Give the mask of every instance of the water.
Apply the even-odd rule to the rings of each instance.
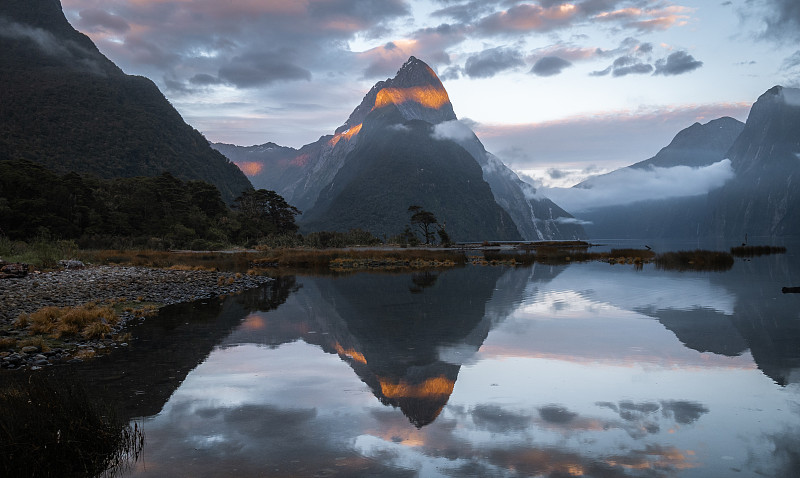
[[[548,476],[651,477],[797,476],[800,471],[800,294],[781,294],[782,286],[800,286],[799,258],[790,254],[738,260],[731,271],[720,273],[680,273],[596,263],[524,268],[472,267],[429,273],[284,278],[277,286],[221,301],[176,307],[135,331],[131,350],[85,368],[146,431],[144,456],[129,475],[136,477],[185,476]]]

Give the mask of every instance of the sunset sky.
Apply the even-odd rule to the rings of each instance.
[[[569,185],[594,172],[606,171],[648,158],[665,146],[680,129],[726,115],[745,121],[750,104],[773,85],[800,86],[800,3],[795,0],[587,0],[563,1],[467,0],[62,0],[65,14],[74,27],[90,36],[103,53],[127,72],[152,78],[189,123],[211,140],[249,146],[270,141],[298,148],[339,127],[374,82],[391,77],[411,54],[428,63],[441,77],[459,118],[468,122],[488,148],[515,170],[527,172],[546,185]]]

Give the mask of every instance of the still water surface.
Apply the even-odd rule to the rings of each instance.
[[[781,286],[800,286],[798,257],[782,255],[741,260],[724,273],[672,272],[598,263],[516,268],[470,266],[441,272],[283,278],[274,286],[220,302],[168,309],[158,331],[141,327],[126,360],[137,359],[142,389],[124,392],[129,414],[145,426],[145,454],[129,475],[137,477],[186,476],[494,476],[705,477],[796,476],[800,469],[800,294],[781,294]],[[137,388],[129,376],[119,387]]]

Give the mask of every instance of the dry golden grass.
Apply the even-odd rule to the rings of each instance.
[[[390,268],[449,267],[465,263],[466,259],[463,253],[446,250],[404,249],[377,250],[373,249],[355,250],[334,249],[318,250],[296,249],[282,249],[268,252],[260,258],[253,261],[255,267],[268,267],[310,269],[319,271],[331,269],[335,270],[365,268]]]
[[[12,349],[16,347],[17,343],[16,339],[12,337],[0,337],[0,351],[8,349]]]
[[[20,314],[15,325],[20,328],[27,327],[31,335],[48,335],[54,338],[58,338],[82,335],[85,338],[98,338],[111,331],[111,327],[118,323],[119,318],[111,307],[105,306],[100,306],[95,303],[90,303],[77,307],[45,307],[30,314]]]

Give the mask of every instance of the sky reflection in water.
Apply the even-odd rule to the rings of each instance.
[[[339,278],[297,278],[302,287],[275,311],[246,311],[241,323],[181,384],[158,415],[145,419],[146,451],[133,476],[364,476],[758,476],[791,476],[800,466],[800,415],[798,297],[780,294],[780,286],[794,279],[787,258],[766,258],[737,264],[732,272],[718,274],[677,273],[598,264],[511,269],[471,267],[427,275],[358,275]]]

